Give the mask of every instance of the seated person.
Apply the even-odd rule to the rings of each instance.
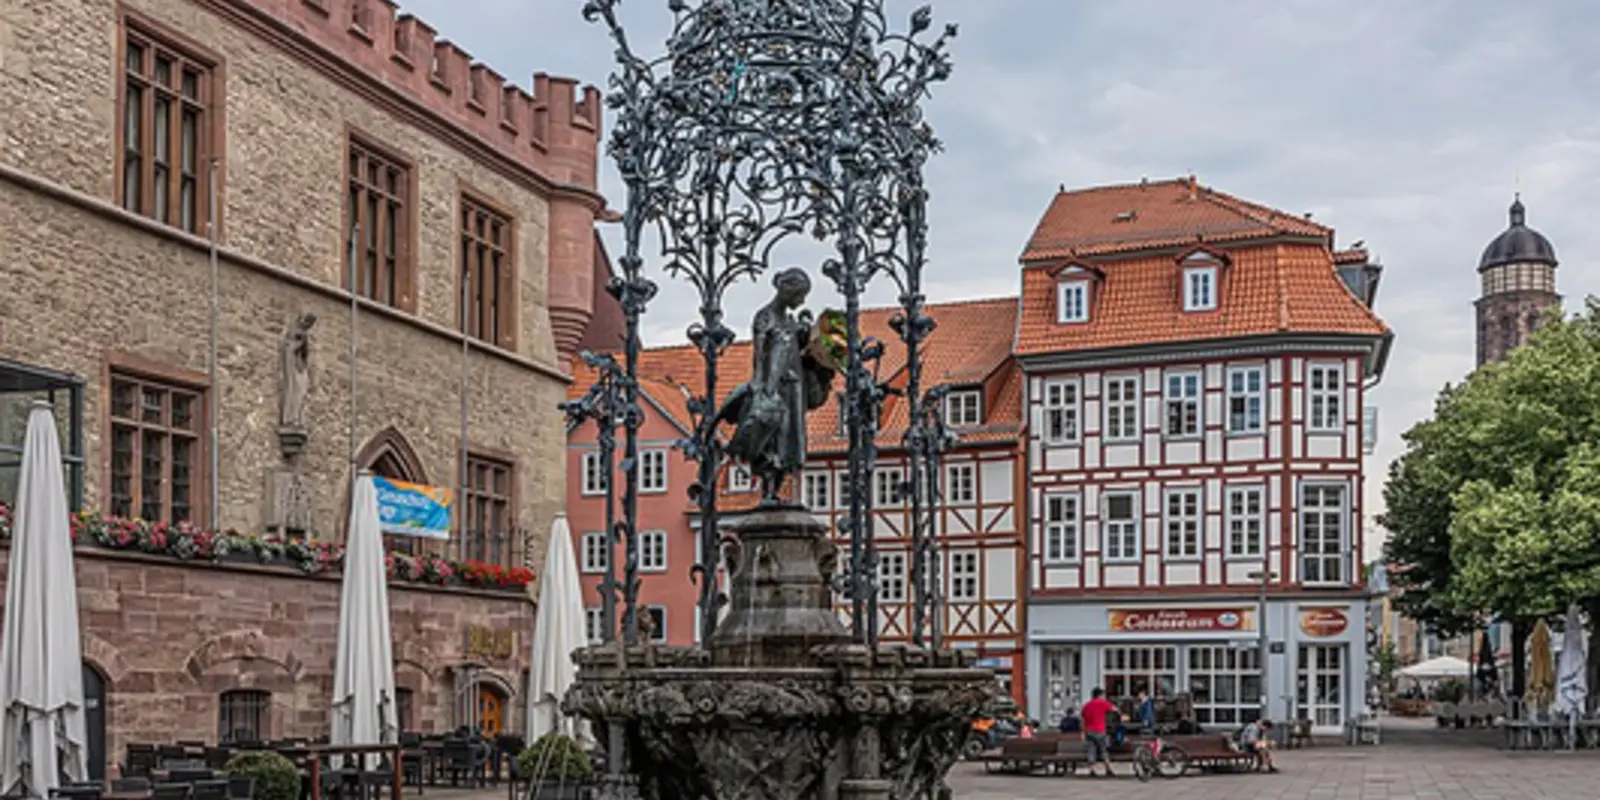
[[[1060,721],[1058,726],[1061,733],[1074,733],[1082,731],[1081,721],[1077,715],[1075,709],[1069,708]]]
[[[1272,763],[1270,752],[1270,743],[1267,738],[1273,726],[1269,718],[1247,724],[1240,733],[1238,745],[1242,751],[1253,752],[1258,756],[1258,770],[1275,773],[1279,771]]]

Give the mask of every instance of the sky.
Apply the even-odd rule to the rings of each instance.
[[[1593,290],[1600,240],[1600,52],[1593,46],[1600,24],[1587,0],[1506,3],[1499,0],[1118,0],[945,0],[933,3],[936,21],[961,24],[952,50],[956,71],[924,106],[946,148],[926,172],[932,195],[928,297],[940,301],[1016,294],[1019,283],[1017,256],[1058,186],[1080,187],[1195,174],[1203,184],[1333,226],[1342,246],[1362,239],[1385,268],[1376,308],[1397,334],[1387,372],[1367,403],[1379,406],[1378,449],[1367,462],[1366,510],[1371,531],[1388,463],[1402,451],[1401,432],[1430,413],[1435,393],[1474,367],[1476,265],[1484,246],[1507,225],[1507,207],[1519,190],[1528,210],[1528,223],[1551,238],[1562,264],[1557,278],[1571,311]],[[582,21],[582,0],[412,0],[401,4],[469,52],[524,86],[536,70],[603,85],[613,66],[613,48],[602,27]],[[657,276],[662,288],[644,324],[648,344],[677,343],[694,314],[694,296],[686,284]],[[665,0],[625,0],[619,10],[641,55],[662,50],[669,20]],[[884,0],[890,17],[902,23],[923,0]],[[745,285],[730,296],[730,305],[761,302],[766,288]],[[600,189],[620,204],[619,182],[609,162]],[[893,301],[881,286],[869,300]]]

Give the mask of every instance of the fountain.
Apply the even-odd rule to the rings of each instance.
[[[627,333],[620,356],[584,354],[601,377],[584,397],[565,406],[571,423],[595,422],[602,464],[615,465],[618,427],[623,431],[621,495],[607,485],[608,532],[625,550],[621,575],[610,565],[600,587],[606,641],[575,653],[580,675],[562,707],[592,722],[609,755],[600,796],[676,800],[932,800],[950,795],[944,781],[976,719],[999,693],[993,674],[942,642],[933,513],[939,496],[941,454],[951,441],[936,409],[945,387],[922,388],[920,346],[933,327],[920,294],[927,234],[922,165],[939,146],[919,107],[930,86],[948,77],[951,25],[933,37],[931,11],[918,9],[904,33],[890,31],[879,0],[668,0],[674,23],[666,54],[650,61],[636,55],[617,16],[618,0],[588,0],[584,16],[603,23],[616,43],[618,67],[608,100],[615,116],[609,150],[627,187],[617,276],[607,289],[622,305]],[[690,496],[699,517],[702,559],[691,576],[698,583],[701,642],[692,648],[650,645],[639,637],[637,522],[639,320],[658,287],[643,274],[641,248],[647,226],[658,232],[666,274],[687,279],[698,290],[700,319],[688,333],[704,360],[704,382],[690,404],[695,430],[679,447],[700,466]],[[899,488],[911,512],[911,641],[879,642],[872,485],[881,409],[891,390],[908,405],[907,479]],[[735,281],[766,276],[780,246],[807,239],[833,245],[820,270],[842,295],[844,308],[814,316],[804,309],[812,277],[798,266],[772,271],[773,298],[753,314],[750,378],[730,390],[718,386],[719,361],[736,336],[724,319],[722,296]],[[816,518],[789,496],[805,461],[806,416],[837,392],[849,448],[843,554]],[[861,294],[877,276],[894,282],[902,309],[893,324],[905,349],[904,370],[892,383],[877,374],[886,344],[863,336],[859,320]],[[762,485],[758,509],[724,523],[717,510],[718,472],[731,463],[743,463]],[[848,603],[848,628],[835,609],[836,596]]]

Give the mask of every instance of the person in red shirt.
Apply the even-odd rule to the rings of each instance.
[[[1107,716],[1117,711],[1115,705],[1105,699],[1103,690],[1097,687],[1092,690],[1092,697],[1083,707],[1081,714],[1089,773],[1094,775],[1094,765],[1098,762],[1104,764],[1106,777],[1113,776],[1110,758],[1110,743],[1107,731]]]

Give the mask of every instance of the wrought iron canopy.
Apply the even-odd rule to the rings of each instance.
[[[702,540],[694,577],[700,584],[701,643],[709,642],[723,601],[713,578],[720,552],[716,485],[724,460],[713,408],[728,386],[719,387],[719,358],[736,337],[724,318],[723,296],[737,281],[757,279],[797,242],[809,240],[833,245],[820,268],[841,293],[849,331],[841,411],[851,446],[846,490],[851,503],[840,529],[851,539],[846,582],[840,588],[851,601],[854,630],[861,641],[876,641],[871,485],[884,387],[874,369],[884,346],[861,335],[860,295],[880,275],[895,283],[903,309],[894,326],[908,350],[910,425],[906,441],[912,477],[904,488],[914,514],[914,540],[928,537],[937,477],[918,465],[936,464],[946,436],[923,428],[938,418],[925,413],[918,347],[934,326],[924,312],[920,277],[926,257],[924,163],[940,146],[920,107],[930,88],[952,73],[947,46],[957,27],[935,30],[931,8],[915,10],[904,29],[892,28],[879,0],[666,0],[674,22],[663,54],[646,58],[635,50],[618,15],[621,0],[587,0],[584,17],[604,25],[617,47],[607,103],[614,114],[608,148],[626,187],[618,274],[608,289],[621,301],[628,329],[620,371],[613,377],[626,431],[621,465],[626,477],[617,529],[627,551],[620,597],[630,617],[636,598],[638,390],[638,321],[657,288],[643,273],[643,233],[652,228],[660,243],[663,273],[690,283],[698,294],[698,318],[687,334],[704,358],[703,384],[690,404],[694,433],[679,445],[700,467],[689,497],[697,504]],[[929,609],[936,589],[915,558],[912,584],[919,608]],[[913,541],[917,553],[928,550],[928,541]]]

